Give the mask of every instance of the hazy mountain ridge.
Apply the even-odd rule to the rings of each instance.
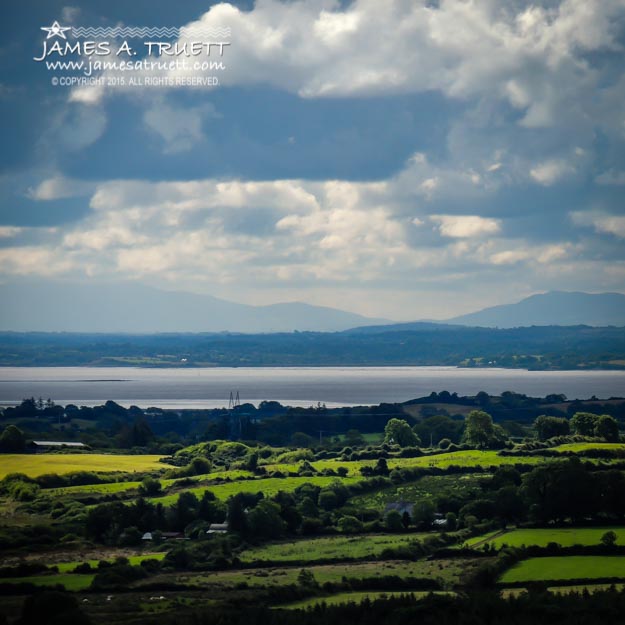
[[[127,283],[113,285],[32,283],[18,285],[0,285],[1,310],[0,315],[0,329],[4,331],[137,333],[182,332],[242,332],[251,333],[305,331],[331,332],[344,330],[355,326],[388,323],[388,320],[370,318],[337,309],[296,302],[275,304],[264,306],[253,306],[227,301],[208,295],[165,291],[143,285]]]
[[[578,292],[552,291],[547,293],[533,295],[522,300],[518,303],[489,307],[482,310],[448,319],[445,323],[462,325],[507,328],[527,326],[540,326],[561,325],[566,326],[585,325],[601,327],[610,326],[625,326],[625,295],[620,293],[604,293],[594,294]]]

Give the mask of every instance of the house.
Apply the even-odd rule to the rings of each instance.
[[[142,537],[142,540],[146,541],[150,541],[153,540],[153,536],[151,532],[145,532]]]
[[[227,533],[228,529],[227,523],[212,523],[209,527],[205,534],[223,534]]]
[[[88,449],[88,446],[80,442],[58,441],[37,441],[32,441],[31,446],[36,453],[42,453],[48,451],[66,448],[73,449]]]

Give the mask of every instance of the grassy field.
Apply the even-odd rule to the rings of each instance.
[[[364,559],[378,556],[387,548],[393,548],[405,545],[412,541],[421,539],[434,534],[420,533],[409,534],[375,534],[355,536],[334,536],[314,538],[294,541],[286,543],[274,543],[246,550],[240,556],[241,561],[245,562],[266,561],[286,563],[298,561],[304,558],[309,561],[329,559],[352,558]]]
[[[355,509],[372,508],[383,510],[388,503],[401,501],[412,502],[437,499],[443,495],[448,496],[461,495],[467,493],[479,494],[481,491],[480,482],[491,475],[486,474],[474,475],[463,475],[426,476],[414,482],[403,484],[356,496],[351,498],[347,507]]]
[[[316,597],[307,599],[284,605],[273,606],[277,608],[290,609],[304,609],[318,605],[325,604],[329,606],[338,605],[349,603],[360,603],[366,599],[373,601],[383,598],[406,596],[411,596],[417,598],[423,598],[429,595],[429,592],[419,591],[407,591],[370,591],[350,592],[340,593],[324,597]],[[454,594],[440,591],[432,594]]]
[[[589,442],[585,443],[571,443],[558,446],[552,449],[558,452],[571,452],[576,453],[591,450],[607,450],[623,454],[625,457],[625,444],[621,443],[610,443]]]
[[[611,578],[625,578],[625,556],[558,556],[552,557],[531,558],[520,562],[504,573],[499,581],[505,583],[577,579],[586,578],[590,579]]]
[[[50,563],[49,566],[56,566],[59,573],[68,573],[74,569],[79,565],[86,562],[93,568],[98,567],[99,560],[95,559],[89,559],[87,560],[80,560],[68,562]],[[131,565],[138,565],[143,561],[151,559],[161,560],[166,556],[165,552],[159,552],[155,553],[148,553],[126,557]]]
[[[387,576],[410,577],[438,579],[449,588],[466,575],[490,560],[486,558],[475,559],[423,560],[414,562],[406,561],[382,561],[308,566],[304,567],[312,572],[317,582],[321,584],[328,582],[341,582],[343,577],[362,579],[368,579]],[[228,588],[239,587],[243,584],[253,587],[261,586],[273,587],[297,583],[297,578],[301,567],[276,567],[223,571],[200,574],[178,574],[175,578],[176,582],[194,586]]]
[[[339,478],[332,476],[315,476],[309,477],[263,478],[251,480],[243,480],[193,487],[183,490],[196,494],[199,498],[205,490],[210,490],[219,499],[226,500],[231,496],[241,492],[257,493],[262,491],[265,496],[271,496],[280,491],[289,492],[304,484],[308,483],[323,487],[330,484],[338,479],[345,484],[353,483],[363,478]],[[165,505],[172,505],[178,499],[178,493],[159,497],[149,499],[155,503],[159,502]]]
[[[512,464],[529,464],[533,465],[548,462],[548,458],[533,456],[500,456],[496,450],[463,450],[461,451],[421,456],[414,458],[393,458],[387,460],[388,467],[392,469],[397,467],[406,468],[437,468],[446,469],[453,465],[464,467],[493,467]],[[340,467],[346,468],[351,476],[360,475],[360,469],[364,466],[374,467],[376,463],[371,460],[345,461],[331,459],[316,461],[311,463],[314,468],[319,471],[326,469],[331,469],[335,470]],[[269,471],[298,471],[299,463],[285,464],[270,464],[265,467]]]
[[[94,574],[64,574],[60,573],[58,574],[0,579],[0,583],[14,583],[12,584],[29,583],[38,586],[53,586],[59,584],[64,586],[67,591],[81,591],[89,588],[95,576]]]
[[[129,481],[125,482],[116,482],[104,484],[82,485],[48,489],[43,492],[52,496],[63,495],[70,495],[90,493],[102,494],[117,493],[138,488],[141,482],[135,481]],[[253,476],[253,472],[242,470],[230,470],[194,476],[193,478],[161,479],[160,481],[164,489],[175,485],[181,480],[191,479],[199,484],[212,481],[216,479],[227,479],[234,480]]]
[[[124,455],[102,454],[1,454],[0,459],[0,479],[10,473],[21,473],[34,477],[48,473],[64,474],[79,471],[106,472],[122,472],[149,471],[170,468],[158,460],[163,456],[155,455]]]
[[[551,541],[565,547],[576,545],[598,545],[603,534],[608,531],[614,531],[617,536],[617,544],[625,544],[625,527],[607,526],[605,527],[581,528],[516,529],[503,533],[493,533],[472,538],[466,541],[467,546],[472,546],[478,543],[488,543],[498,548],[504,545],[513,547],[530,546],[547,546]]]

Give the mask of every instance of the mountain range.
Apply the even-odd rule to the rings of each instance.
[[[470,326],[477,326],[507,328],[538,325],[556,325],[567,326],[578,325],[601,326],[625,326],[625,295],[618,293],[607,293],[593,294],[578,292],[553,291],[547,293],[533,295],[513,304],[494,306],[472,313],[450,318],[446,323]]]
[[[625,326],[625,295],[618,293],[593,294],[557,291],[533,295],[513,304],[495,306],[442,321],[395,323],[385,319],[370,318],[342,310],[296,302],[254,306],[229,301],[211,296],[186,292],[166,291],[135,283],[98,284],[33,282],[0,285],[0,331],[141,333],[182,332],[223,332],[264,333],[301,331],[329,332],[344,331],[366,332],[444,330],[454,326],[472,326],[505,328],[560,325]]]
[[[258,306],[252,306],[233,302],[206,295],[186,292],[166,291],[135,283],[97,284],[58,283],[0,284],[0,331],[143,333],[178,332],[230,332],[263,333],[301,331],[339,331],[362,325],[371,325],[390,322],[383,319],[368,318],[351,312],[297,302]]]

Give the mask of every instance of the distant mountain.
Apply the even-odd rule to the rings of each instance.
[[[235,332],[252,333],[306,331],[339,331],[361,325],[375,325],[389,320],[369,318],[345,311],[295,302],[261,306],[250,306],[199,294],[165,291],[139,284],[129,283],[108,284],[48,283],[27,283],[0,285],[0,331],[144,333],[175,332]]]
[[[472,313],[459,316],[449,319],[444,323],[473,326],[509,328],[535,325],[539,326],[556,325],[565,326],[578,325],[601,326],[625,326],[625,295],[618,293],[610,293],[592,294],[580,292],[570,292],[554,291],[528,297],[515,304],[503,305],[491,307]]]

